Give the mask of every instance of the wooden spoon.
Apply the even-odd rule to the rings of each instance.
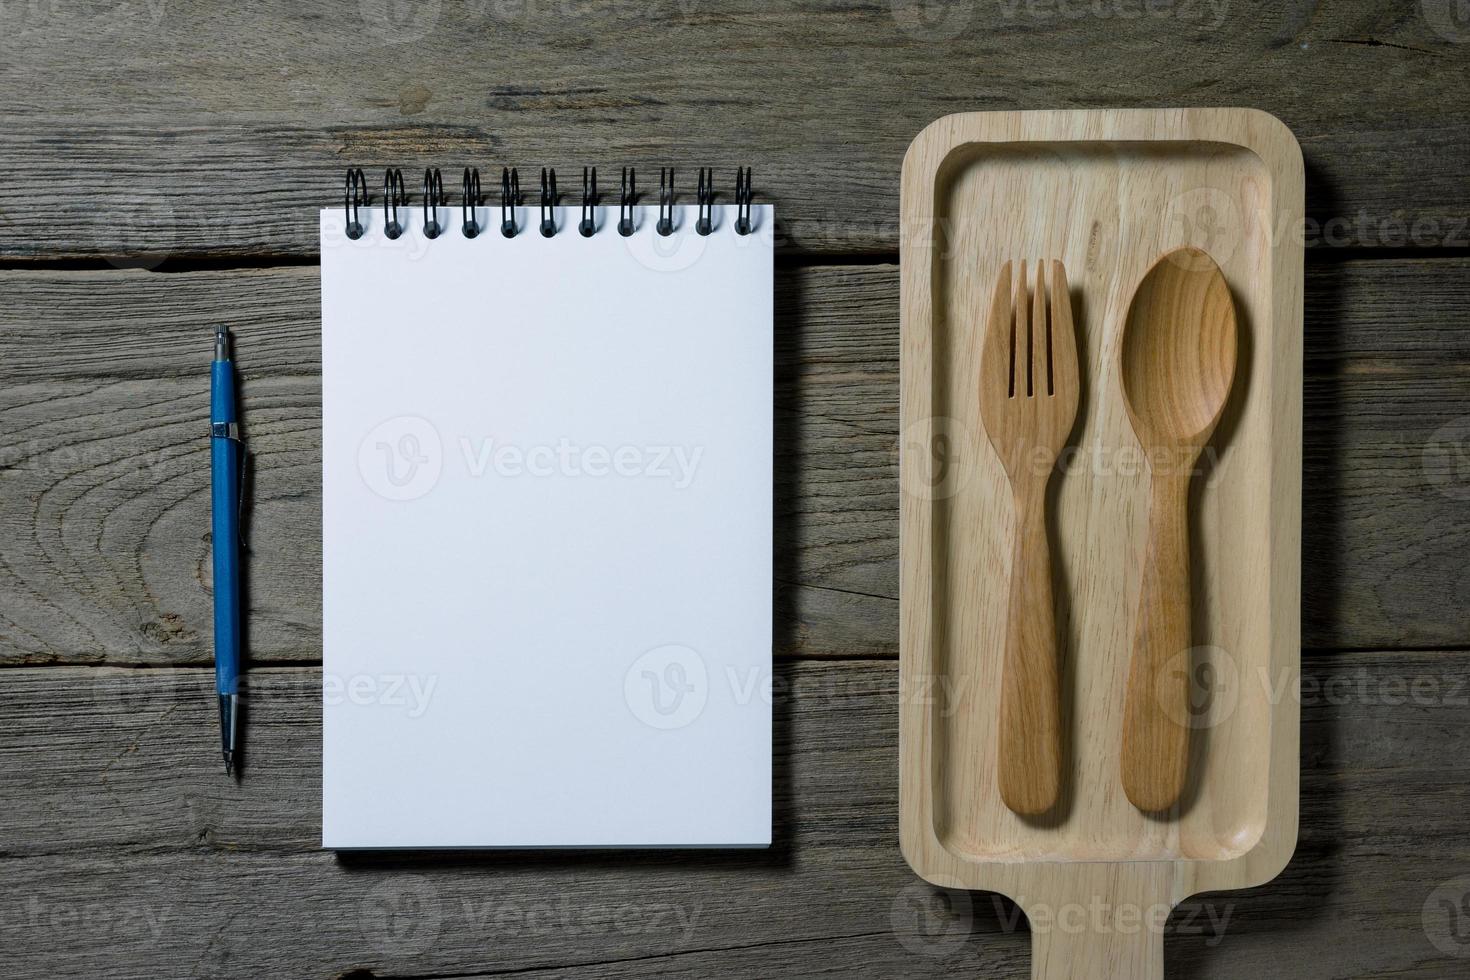
[[[1119,372],[1126,411],[1149,462],[1152,484],[1148,539],[1127,688],[1121,750],[1121,776],[1126,796],[1143,812],[1163,812],[1176,806],[1186,782],[1190,708],[1191,593],[1187,504],[1190,480],[1202,449],[1217,424],[1233,382],[1237,352],[1236,315],[1229,288],[1217,264],[1200,249],[1183,248],[1162,256],[1145,276],[1134,295],[1124,329]]]

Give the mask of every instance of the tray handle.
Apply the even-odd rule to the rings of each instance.
[[[1073,865],[1062,868],[1043,899],[1025,896],[1018,902],[1029,917],[1032,935],[1032,980],[1164,980],[1164,925],[1176,901],[1172,897],[1172,868],[1168,862],[1133,865]]]

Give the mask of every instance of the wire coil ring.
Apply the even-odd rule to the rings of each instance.
[[[383,206],[385,221],[384,235],[391,240],[397,240],[403,233],[403,227],[399,219],[399,209],[407,206],[407,195],[401,168],[388,168],[385,173],[384,185],[385,191]]]
[[[359,240],[366,232],[361,211],[372,204],[363,168],[347,168],[343,188],[344,231],[349,240]],[[386,168],[384,178],[384,236],[396,241],[405,231],[401,211],[409,206],[409,197],[400,168]],[[440,238],[446,228],[440,219],[439,209],[450,207],[439,168],[425,168],[423,184],[423,229],[426,239]],[[464,238],[475,239],[483,230],[476,210],[484,205],[479,168],[465,166],[462,177],[461,227]],[[502,236],[513,239],[519,232],[516,209],[523,204],[517,168],[503,167],[500,200]],[[736,167],[734,230],[738,236],[752,233],[753,188],[751,167]],[[713,217],[716,194],[713,168],[699,168],[695,231],[706,237],[715,231]],[[583,167],[579,233],[588,239],[596,234],[599,199],[596,167]],[[635,234],[636,168],[624,166],[621,170],[617,232],[623,238]],[[542,168],[539,204],[539,229],[544,238],[556,235],[556,210],[558,203],[555,168]],[[673,168],[660,168],[657,233],[665,238],[675,232],[673,212],[676,198]]]
[[[364,233],[364,227],[360,218],[360,208],[369,205],[369,196],[364,171],[360,168],[349,168],[346,173],[344,188],[344,203],[345,233],[350,240],[360,239]]]
[[[478,168],[465,167],[463,172],[462,185],[462,230],[464,237],[472,239],[478,236],[480,230],[475,210],[481,206],[481,186]]]

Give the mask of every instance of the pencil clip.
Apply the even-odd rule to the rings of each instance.
[[[401,169],[390,168],[385,171],[385,196],[384,200],[385,236],[391,240],[395,240],[401,236],[403,229],[399,221],[399,209],[407,205],[407,196]]]
[[[237,516],[243,520],[243,496],[246,483],[244,469],[249,457],[245,442],[240,435],[240,428],[238,422],[211,422],[209,435],[212,443],[213,439],[224,439],[229,443],[235,453],[239,465],[237,469]],[[241,541],[243,545],[243,530],[241,530]]]
[[[481,193],[480,176],[477,168],[466,167],[463,172],[462,185],[462,230],[465,237],[472,239],[478,236],[480,230],[476,215],[476,209],[481,206]]]
[[[701,236],[708,236],[712,229],[712,208],[715,194],[714,190],[712,168],[700,168],[699,173],[697,197],[698,205],[698,217],[696,223],[696,231]]]
[[[735,223],[735,230],[738,235],[747,235],[752,231],[751,218],[752,196],[751,177],[751,168],[747,167],[743,169],[737,167],[736,196],[737,215]]]
[[[555,170],[542,167],[541,173],[540,214],[540,232],[542,236],[548,238],[553,237],[556,231],[553,210],[556,204],[557,198]]]
[[[591,168],[583,167],[583,191],[579,232],[584,237],[591,237],[595,232],[594,213],[597,201],[596,167]]]
[[[672,211],[674,198],[673,179],[673,168],[660,168],[660,192],[659,217],[656,228],[659,235],[667,237],[673,232]]]
[[[515,218],[515,209],[520,203],[520,191],[518,179],[518,171],[514,168],[503,168],[502,179],[501,211],[502,215],[501,230],[504,237],[513,238],[518,233]]]
[[[360,239],[365,231],[360,218],[359,208],[369,203],[368,191],[364,173],[361,168],[347,168],[344,188],[344,201],[345,231],[348,238],[352,240]]]
[[[444,229],[438,220],[438,209],[445,204],[441,171],[437,167],[425,170],[424,181],[424,196],[423,205],[424,223],[423,228],[425,237],[432,240],[438,238]]]
[[[619,213],[618,232],[623,237],[632,236],[634,229],[632,214],[632,209],[636,199],[636,168],[622,167]]]

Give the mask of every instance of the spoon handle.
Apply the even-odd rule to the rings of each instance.
[[[1026,816],[1042,815],[1056,806],[1061,778],[1061,736],[1058,650],[1053,602],[1051,560],[1045,522],[1045,481],[1038,481],[1018,490],[1015,498],[1016,522],[1000,703],[998,749],[998,786],[1004,803],[1015,813]]]
[[[1187,507],[1189,480],[1188,468],[1181,474],[1154,472],[1152,483],[1149,534],[1135,625],[1135,638],[1127,685],[1121,751],[1121,777],[1126,796],[1141,811],[1155,813],[1170,810],[1182,795],[1186,779],[1190,715],[1189,686],[1191,663],[1191,590]]]

